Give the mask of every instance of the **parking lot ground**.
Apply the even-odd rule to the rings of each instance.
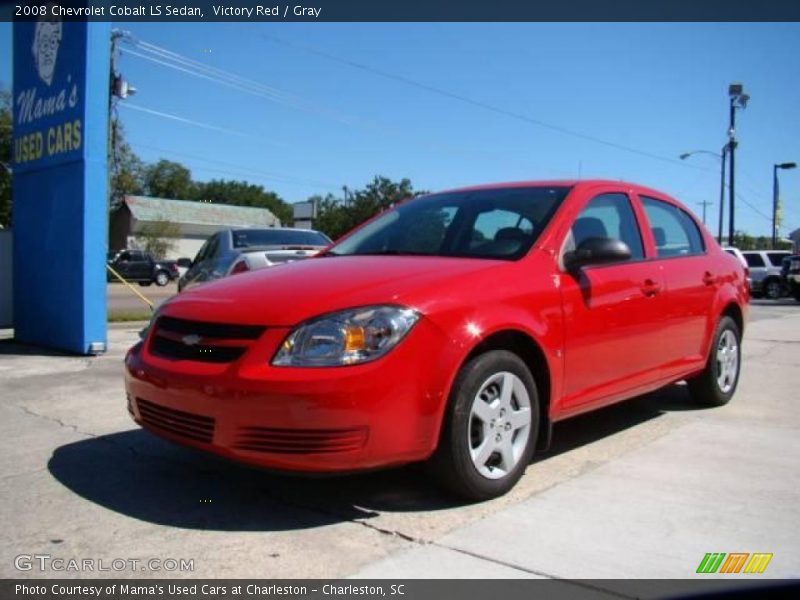
[[[796,408],[800,354],[800,305],[754,304],[744,343],[744,367],[738,393],[727,407],[697,410],[682,384],[556,425],[553,449],[535,460],[518,486],[502,499],[466,506],[441,493],[418,466],[353,476],[313,479],[278,475],[244,467],[169,444],[137,428],[126,414],[121,378],[123,353],[136,338],[137,326],[117,325],[109,331],[110,353],[96,358],[64,356],[0,341],[0,518],[6,527],[0,543],[0,577],[112,576],[117,577],[400,577],[691,578],[706,552],[766,552],[774,555],[762,577],[796,577],[800,572],[800,469],[800,414]],[[80,559],[193,559],[193,571],[172,572],[138,567],[99,572],[17,571],[16,556],[37,554]]]
[[[141,318],[150,312],[149,306],[138,296],[125,285],[118,282],[107,283],[107,295],[106,293],[108,315],[110,320],[130,320],[137,317]],[[162,288],[154,284],[147,286],[141,286],[137,284],[132,284],[133,288],[157,306],[168,298],[177,293],[177,284],[174,280]]]

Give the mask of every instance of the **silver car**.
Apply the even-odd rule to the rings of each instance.
[[[216,232],[205,242],[192,262],[184,259],[180,260],[177,265],[188,269],[178,282],[178,290],[181,291],[191,286],[239,273],[304,259],[315,255],[332,243],[326,235],[318,231],[303,229],[281,228],[255,229],[246,228],[242,229],[227,229]]]
[[[777,299],[784,295],[786,291],[781,275],[782,262],[784,258],[791,255],[789,251],[765,250],[752,251],[748,250],[742,252],[749,269],[751,280],[751,292],[754,297],[758,298],[763,296],[770,299]]]

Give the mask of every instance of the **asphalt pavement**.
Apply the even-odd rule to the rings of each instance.
[[[136,293],[141,294],[156,306],[168,298],[177,293],[177,283],[173,281],[162,287],[152,284],[148,286],[141,286],[137,284],[132,284],[134,291],[122,283],[107,283],[107,307],[110,316],[128,313],[134,313],[142,311],[149,311],[148,305]]]
[[[796,407],[800,361],[800,303],[756,303],[745,335],[743,372],[738,393],[729,405],[715,409],[696,409],[682,384],[556,425],[553,448],[530,466],[520,484],[505,497],[480,504],[462,504],[441,493],[419,465],[349,477],[312,479],[272,474],[230,463],[167,443],[135,426],[126,412],[121,378],[123,353],[136,338],[138,323],[111,328],[109,353],[97,358],[74,357],[0,342],[0,518],[5,525],[0,545],[0,577],[359,577],[646,578],[743,577],[739,575],[696,575],[699,563],[708,552],[773,553],[763,578],[796,577],[800,574],[800,469],[800,413]],[[71,572],[26,567],[25,555],[94,560],[94,570]],[[146,561],[119,570],[97,571],[97,560],[108,566],[114,559]],[[169,559],[191,561],[191,568],[164,571]]]

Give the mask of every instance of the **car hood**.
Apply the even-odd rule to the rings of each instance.
[[[373,304],[396,304],[416,308],[425,312],[426,307],[452,292],[455,285],[466,277],[478,272],[507,265],[507,261],[437,257],[387,256],[350,256],[328,257],[324,256],[240,274],[193,288],[169,300],[163,307],[165,314],[194,320],[274,326],[292,326],[314,316],[342,309]]]

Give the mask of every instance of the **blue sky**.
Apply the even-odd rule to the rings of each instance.
[[[144,160],[175,159],[190,167],[195,179],[236,178],[261,184],[293,202],[329,192],[341,194],[341,186],[362,187],[376,174],[411,179],[416,188],[434,190],[475,183],[545,178],[604,177],[646,184],[674,195],[700,215],[699,202],[710,201],[707,221],[716,232],[719,179],[718,160],[701,154],[680,162],[677,155],[694,149],[720,150],[727,131],[727,85],[741,80],[752,101],[737,117],[737,192],[737,229],[769,235],[772,200],[772,164],[800,160],[800,66],[800,24],[288,24],[172,24],[116,23],[141,41],[261,84],[257,96],[123,53],[119,67],[139,92],[119,109],[132,145]],[[499,114],[321,56],[318,51],[595,138],[677,161],[658,160]],[[800,169],[780,173],[785,233],[800,226]],[[0,85],[10,86],[10,25],[2,22],[0,34]],[[153,111],[193,121],[188,123],[143,111]]]

